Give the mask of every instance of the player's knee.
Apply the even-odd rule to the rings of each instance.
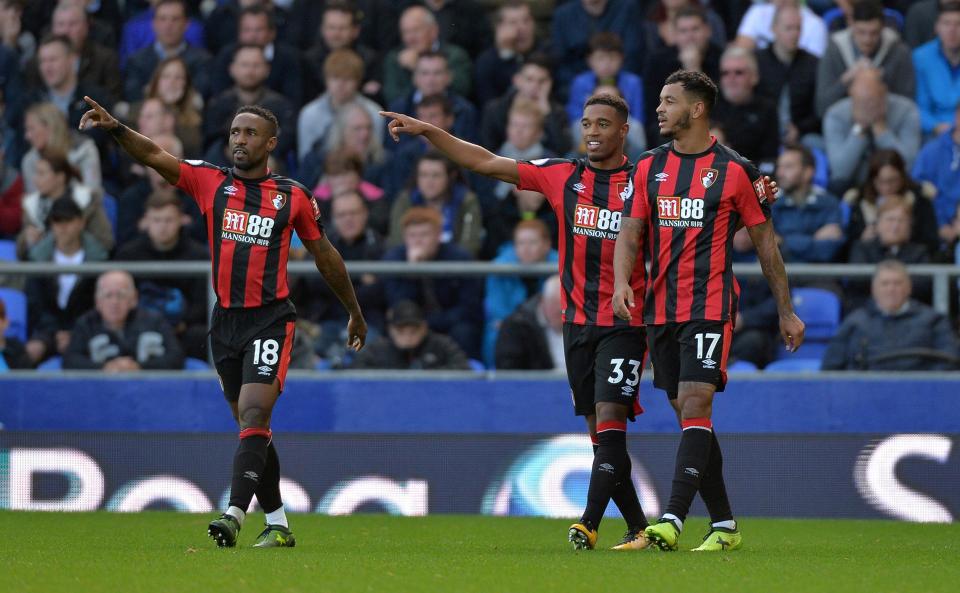
[[[263,428],[269,428],[270,416],[269,410],[256,406],[249,406],[239,411],[239,419],[241,428],[248,428],[252,427]]]
[[[627,420],[628,407],[624,405],[610,402],[597,402],[596,409],[597,424],[612,422],[620,422],[625,423]]]

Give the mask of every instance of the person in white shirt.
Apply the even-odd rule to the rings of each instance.
[[[799,47],[819,58],[823,55],[826,49],[829,37],[827,28],[821,17],[797,0],[771,0],[767,2],[753,4],[747,11],[740,23],[734,43],[750,49],[758,48],[763,50],[774,41],[773,26],[773,19],[778,8],[785,6],[794,6],[800,9],[802,18],[801,33]]]

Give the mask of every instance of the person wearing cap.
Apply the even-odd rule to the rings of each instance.
[[[444,335],[431,331],[420,307],[412,301],[405,300],[398,303],[387,312],[387,335],[381,337],[358,354],[352,364],[352,369],[444,370],[470,370],[470,365],[466,355],[456,342]]]
[[[6,337],[5,334],[10,325],[10,321],[7,316],[5,302],[0,298],[0,373],[15,369],[24,369],[31,368],[33,365],[29,357],[26,352],[24,345],[18,339],[11,337]]]
[[[36,364],[55,354],[64,354],[74,322],[84,312],[93,306],[94,279],[73,274],[59,274],[30,278],[26,287],[29,305],[28,318],[31,334],[26,346],[31,360]],[[54,200],[44,222],[48,231],[44,237],[29,250],[28,259],[34,262],[50,262],[56,266],[88,262],[107,261],[108,253],[92,234],[86,231],[83,211],[71,197],[62,197]]]

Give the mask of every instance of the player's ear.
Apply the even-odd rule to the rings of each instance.
[[[628,134],[629,130],[629,124],[626,120],[621,126],[619,135],[621,139],[622,140],[626,138]]]
[[[268,141],[266,148],[267,148],[268,152],[272,152],[276,147],[278,143],[278,139],[276,136],[272,136]]]
[[[706,106],[704,101],[696,101],[693,105],[691,112],[692,118],[701,118],[705,117],[706,113]]]

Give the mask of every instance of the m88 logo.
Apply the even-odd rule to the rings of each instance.
[[[621,211],[613,211],[595,206],[583,204],[577,204],[574,214],[574,222],[575,226],[582,228],[616,232],[620,230],[622,215]]]
[[[272,231],[275,223],[274,219],[229,208],[224,211],[222,226],[222,231],[248,235],[256,237],[268,238],[272,235]]]

